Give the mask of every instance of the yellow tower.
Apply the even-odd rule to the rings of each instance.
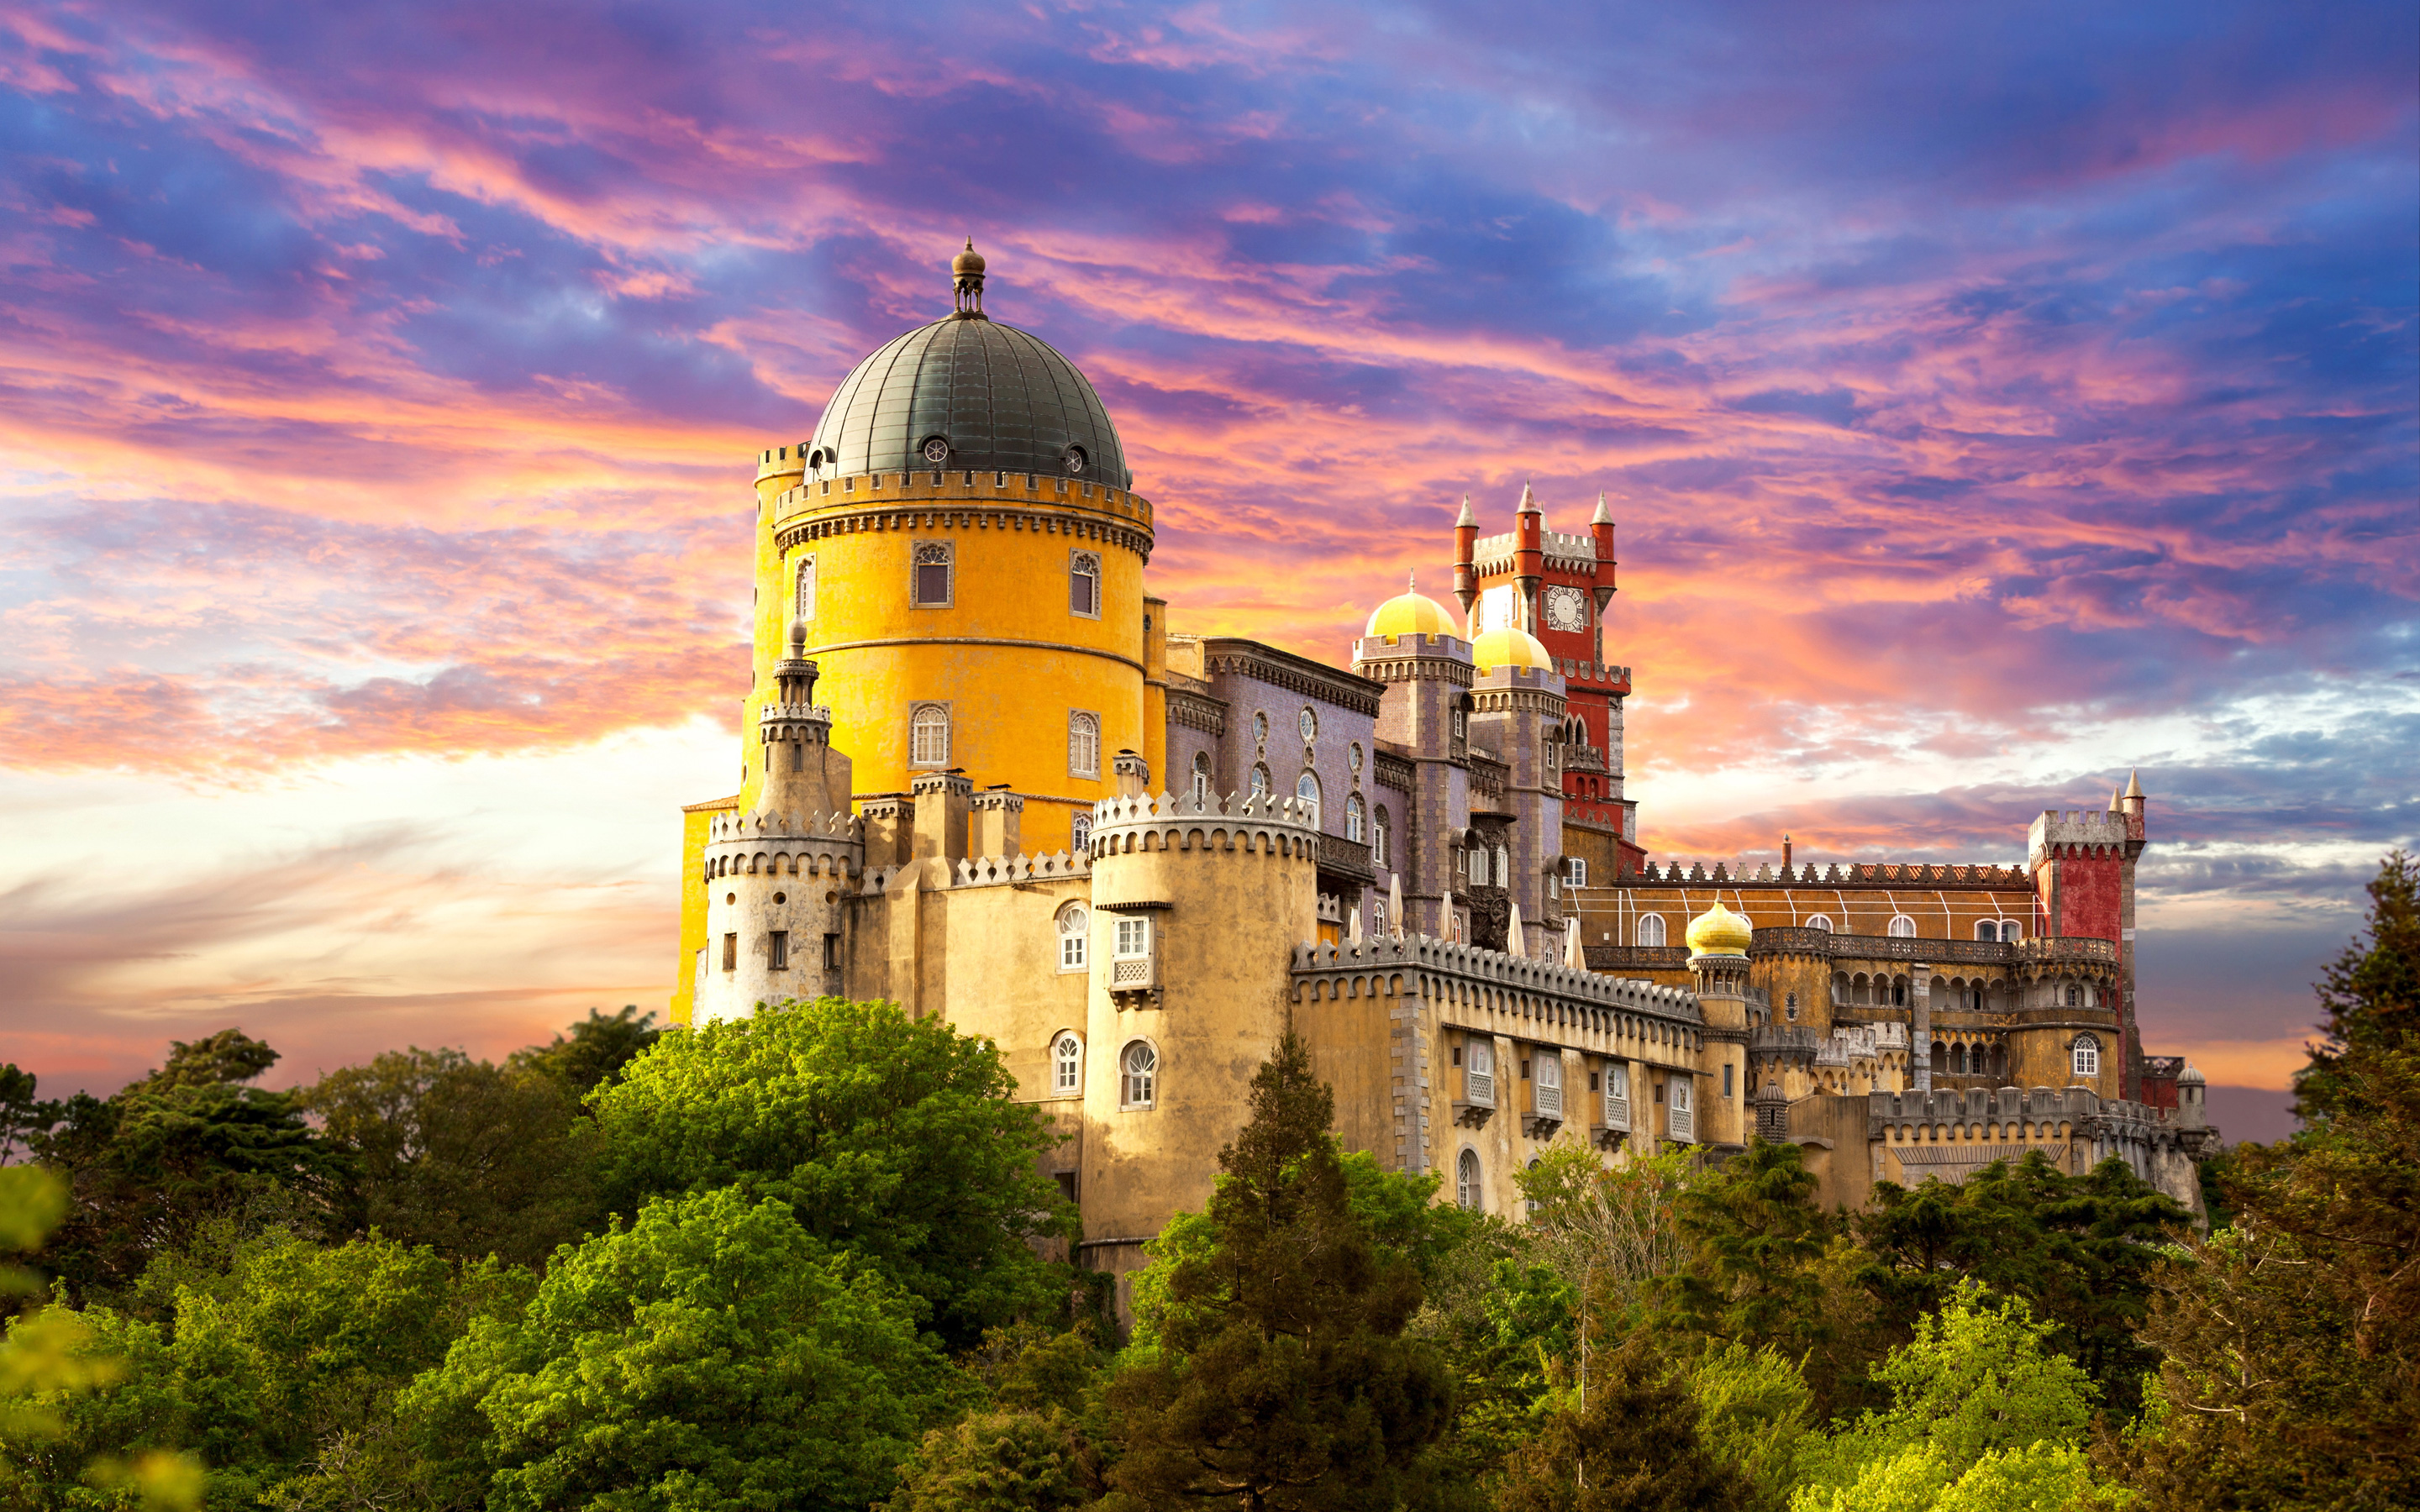
[[[1023,797],[1023,846],[1033,853],[1070,848],[1094,803],[1117,791],[1113,764],[1123,750],[1140,757],[1158,784],[1165,732],[1145,717],[1149,647],[1166,629],[1149,623],[1142,575],[1153,543],[1152,506],[1135,494],[1117,432],[1093,386],[1068,360],[1036,336],[988,317],[984,308],[985,260],[969,246],[953,261],[954,311],[892,340],[861,362],[836,389],[809,441],[763,451],[758,460],[753,678],[742,728],[752,733],[794,621],[804,628],[804,656],[817,663],[834,746],[853,758],[857,800],[908,795],[920,774],[961,771],[976,789],[1002,789]],[[706,944],[706,890],[693,864],[684,883],[682,964],[672,1016],[687,1022],[693,954]],[[740,794],[728,805],[701,805],[688,814],[690,851],[723,810],[753,810],[764,778],[762,743],[744,739]],[[945,837],[945,855],[966,855],[966,835]]]

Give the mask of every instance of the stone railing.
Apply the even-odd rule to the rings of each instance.
[[[1306,942],[1295,947],[1291,968],[1298,1002],[1389,993],[1485,1006],[1521,1017],[1613,1033],[1625,1022],[1651,1021],[1668,1040],[1694,1044],[1704,1019],[1695,996],[1689,992],[1420,935],[1402,935],[1331,944]]]
[[[1369,845],[1323,833],[1319,839],[1317,860],[1320,871],[1366,885],[1374,885],[1377,874]]]

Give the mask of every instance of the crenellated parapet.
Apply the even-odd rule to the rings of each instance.
[[[1314,857],[1321,835],[1308,804],[1293,796],[1241,795],[1196,796],[1164,794],[1106,799],[1094,805],[1090,854],[1093,858],[1148,850],[1249,852]]]
[[[707,879],[757,874],[848,876],[860,871],[862,859],[862,823],[858,817],[844,813],[812,815],[795,823],[777,812],[751,814],[722,814],[712,817],[704,851],[703,875]]]
[[[1649,862],[1622,879],[1623,887],[1710,885],[1730,887],[1924,887],[1965,888],[2005,888],[2030,892],[2033,884],[2025,869],[1990,865],[1931,864],[1819,865],[1811,862],[1796,867],[1738,861],[1716,861],[1710,870],[1703,861],[1675,861],[1660,866]]]
[[[1048,854],[960,859],[951,886],[958,888],[1008,886],[1086,877],[1091,873],[1090,854],[1060,852]]]
[[[1678,1047],[1695,1049],[1704,1030],[1704,1017],[1693,994],[1644,981],[1614,978],[1545,961],[1418,934],[1326,944],[1307,942],[1295,946],[1291,966],[1296,1002],[1393,994],[1490,1008],[1522,1019],[1609,1034],[1644,1034]]]
[[[2028,833],[2028,869],[2036,869],[2051,856],[2126,852],[2130,841],[2140,840],[2139,825],[2125,812],[2114,810],[2046,810],[2033,821]]]

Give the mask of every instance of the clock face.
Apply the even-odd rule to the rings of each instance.
[[[1589,597],[1584,590],[1560,585],[1546,589],[1544,615],[1547,627],[1558,631],[1586,632],[1589,623]]]
[[[1315,715],[1310,708],[1304,708],[1299,715],[1298,725],[1302,740],[1308,745],[1315,739],[1317,725]]]

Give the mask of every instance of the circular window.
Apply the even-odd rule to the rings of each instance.
[[[1256,741],[1265,742],[1268,730],[1268,721],[1265,713],[1256,712],[1253,718],[1253,729]]]
[[[1349,748],[1349,767],[1356,774],[1359,773],[1363,766],[1363,751],[1358,743],[1355,742]]]
[[[1298,728],[1303,741],[1307,744],[1313,742],[1317,732],[1317,721],[1315,714],[1311,708],[1305,707],[1298,717]]]
[[[1063,455],[1065,471],[1072,475],[1084,472],[1088,465],[1088,456],[1081,446],[1068,446]]]
[[[921,449],[922,455],[928,463],[937,468],[947,462],[950,453],[950,445],[943,437],[935,436],[924,440]]]

